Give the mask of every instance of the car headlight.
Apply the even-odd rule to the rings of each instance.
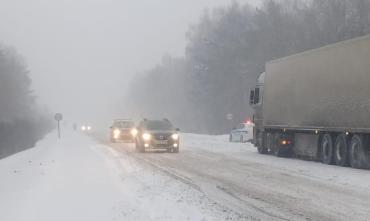
[[[121,131],[118,129],[116,129],[113,131],[113,135],[114,139],[118,139],[120,135]]]
[[[144,133],[142,136],[145,141],[147,141],[151,139],[151,135],[147,133]]]
[[[115,136],[116,134],[116,136],[120,135],[121,131],[119,129],[115,129],[113,132]]]
[[[136,137],[137,133],[138,133],[137,128],[136,130],[135,128],[131,130],[131,132],[132,136]]]
[[[87,130],[90,131],[92,129],[91,126],[87,126]]]
[[[85,131],[86,129],[85,125],[84,127],[83,125],[81,128],[82,131]]]
[[[179,134],[174,134],[171,136],[173,140],[178,140],[179,138]]]

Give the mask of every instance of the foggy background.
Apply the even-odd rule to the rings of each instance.
[[[74,0],[61,1],[39,0],[29,1],[3,0],[0,9],[0,40],[5,47],[12,46],[16,50],[0,48],[0,63],[6,64],[0,71],[4,76],[2,84],[9,86],[0,88],[5,101],[0,103],[4,109],[13,110],[17,117],[9,119],[0,111],[0,116],[13,124],[23,116],[34,117],[30,110],[43,110],[45,118],[52,119],[53,113],[60,112],[65,115],[64,123],[90,124],[94,127],[104,126],[105,130],[113,118],[154,118],[167,117],[184,131],[211,134],[226,134],[236,124],[251,118],[253,113],[249,105],[249,90],[255,86],[258,75],[264,71],[266,62],[286,56],[370,33],[370,0],[264,0],[258,4],[254,1],[230,1],[224,0],[160,1]],[[230,114],[234,115],[231,121],[225,117]],[[36,123],[29,124],[37,127]]]
[[[62,112],[68,121],[102,123],[116,117],[121,117],[117,105],[133,75],[138,72],[150,68],[161,61],[163,54],[179,56],[184,54],[186,38],[185,34],[190,24],[197,22],[205,8],[211,8],[230,4],[231,0],[190,0],[182,1],[164,0],[158,1],[128,0],[1,0],[0,15],[0,42],[6,45],[13,46],[25,59],[29,69],[34,93],[38,98],[37,102],[52,112]],[[241,2],[255,2],[246,0]]]

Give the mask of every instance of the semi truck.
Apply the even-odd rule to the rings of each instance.
[[[253,143],[261,154],[271,153],[280,157],[296,156],[319,161],[325,164],[331,164],[341,166],[350,166],[354,168],[369,168],[370,162],[370,36],[365,36],[297,54],[266,63],[265,72],[260,75],[256,87],[251,90],[250,97],[250,104],[254,110],[253,119],[254,123],[253,134]]]

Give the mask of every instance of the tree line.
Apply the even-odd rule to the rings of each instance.
[[[31,82],[26,64],[23,58],[17,53],[15,49],[1,45],[0,48],[0,158],[7,156],[31,147],[47,132],[51,129],[51,123],[45,115],[41,113],[41,112],[35,103],[35,97],[31,90]]]
[[[163,57],[162,62],[155,67],[137,74],[130,87],[124,101],[126,114],[132,114],[138,117],[167,117],[171,119],[186,131],[216,134],[224,133],[230,130],[232,125],[251,117],[252,112],[249,106],[249,91],[255,84],[260,73],[264,72],[265,65],[268,61],[340,41],[368,34],[370,33],[370,0],[310,0],[306,1],[298,0],[266,0],[257,8],[247,4],[231,3],[229,6],[205,11],[196,25],[190,26],[186,34],[187,40],[185,55],[179,58],[167,55]],[[232,114],[234,118],[230,121],[226,118],[226,114]]]

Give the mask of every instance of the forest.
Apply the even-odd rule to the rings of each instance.
[[[45,134],[52,129],[51,121],[44,111],[41,111],[40,107],[37,105],[36,98],[31,89],[31,82],[26,63],[20,54],[18,54],[14,48],[4,46],[0,46],[0,158],[5,157],[28,148],[33,147],[36,142]]]
[[[370,0],[312,0],[308,1],[296,0],[266,0],[257,8],[248,4],[232,3],[228,7],[205,10],[197,23],[190,26],[186,34],[187,40],[187,45],[183,56],[179,57],[164,55],[161,63],[151,69],[142,71],[137,76],[131,83],[126,95],[122,101],[126,105],[122,112],[140,117],[167,117],[171,119],[185,131],[215,134],[221,134],[229,131],[232,126],[247,119],[252,118],[249,103],[249,92],[254,86],[259,75],[264,72],[265,63],[272,60],[337,42],[365,35],[370,33]],[[226,119],[228,114],[234,115],[232,120]]]

